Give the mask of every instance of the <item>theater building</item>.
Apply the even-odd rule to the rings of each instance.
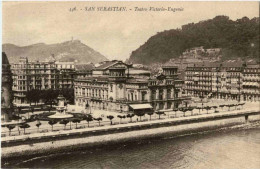
[[[78,77],[75,81],[75,105],[83,107],[88,106],[94,109],[99,109],[111,111],[124,112],[134,111],[136,109],[147,109],[152,108],[155,110],[172,108],[181,104],[181,93],[183,82],[177,79],[177,67],[167,67],[163,68],[163,74],[156,77],[150,77],[148,71],[134,70],[131,65],[124,63],[121,61],[113,60],[115,61],[108,61],[93,69],[92,76],[84,77]]]

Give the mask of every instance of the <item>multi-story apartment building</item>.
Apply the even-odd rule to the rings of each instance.
[[[84,68],[84,64],[80,64],[78,67],[76,62],[57,62],[53,58],[48,61],[42,62],[37,61],[33,62],[29,62],[26,57],[21,57],[18,63],[11,65],[12,75],[13,81],[13,85],[12,89],[14,93],[14,103],[20,104],[27,103],[26,96],[27,91],[34,89],[42,90],[49,89],[53,89],[55,90],[60,89],[69,88],[73,89],[74,80],[78,69],[81,75],[89,73],[81,69]]]
[[[243,98],[244,100],[253,101],[259,101],[260,99],[260,67],[258,64],[254,64],[252,65],[250,64],[246,66],[243,71]]]
[[[241,61],[236,61],[230,60],[232,61],[228,61],[221,63],[217,62],[197,63],[190,67],[187,67],[185,74],[185,90],[188,95],[200,97],[198,96],[206,96],[204,97],[210,96],[215,98],[224,99],[231,99],[240,101],[241,100],[259,100],[259,68],[256,68],[258,65],[251,66]],[[254,77],[254,79],[250,77]]]
[[[26,92],[32,89],[37,89],[42,90],[51,88],[55,90],[58,86],[57,79],[57,70],[55,64],[56,63],[52,61],[48,62],[29,62],[27,58],[25,57],[21,57],[18,63],[11,66],[13,77],[13,85],[12,89],[14,93],[14,103],[26,103]]]
[[[75,62],[55,62],[55,66],[57,71],[57,81],[58,87],[59,89],[68,88],[73,88],[74,79],[76,75],[75,66]]]
[[[149,77],[147,71],[135,70],[131,69],[131,65],[126,64],[120,61],[115,60],[113,61],[108,61],[93,69],[92,76],[82,77],[78,77],[75,81],[75,105],[84,107],[87,105],[95,109],[100,109],[112,111],[127,112],[136,109],[145,109],[149,107],[154,108],[155,110],[172,108],[181,103],[181,93],[183,82],[177,79],[177,67],[163,67],[163,74],[156,77]],[[139,72],[141,76],[137,76]]]

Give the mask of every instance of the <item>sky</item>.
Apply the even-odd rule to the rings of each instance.
[[[3,2],[2,7],[2,43],[11,43],[20,46],[24,46],[39,43],[44,43],[48,44],[59,43],[73,39],[79,40],[105,56],[109,59],[117,59],[124,60],[128,58],[132,52],[142,45],[152,36],[159,32],[166,30],[180,28],[182,25],[194,22],[195,23],[204,20],[211,19],[218,15],[225,15],[234,20],[246,16],[251,19],[259,16],[259,2],[178,2],[96,2],[87,2]],[[97,11],[97,7],[126,7],[127,11],[120,12],[110,11]],[[182,10],[174,12],[170,11],[149,11],[149,7],[160,8],[178,8]],[[95,11],[84,11],[85,7],[95,7]],[[135,11],[136,7],[141,8],[147,8],[148,11]],[[76,7],[76,11],[70,12],[69,9]]]

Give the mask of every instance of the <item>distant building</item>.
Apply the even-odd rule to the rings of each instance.
[[[259,101],[260,99],[260,65],[258,64],[248,64],[243,70],[243,98],[244,100],[255,101]]]
[[[187,68],[185,72],[185,90],[188,95],[193,96],[199,96],[212,97],[222,99],[231,99],[241,101],[259,101],[260,97],[260,70],[258,65],[248,65],[241,61],[230,60],[222,63],[218,62],[206,62],[194,64],[193,66]]]

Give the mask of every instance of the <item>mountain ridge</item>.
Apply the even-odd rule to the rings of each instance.
[[[165,63],[173,58],[177,58],[182,55],[183,52],[194,47],[202,46],[206,49],[215,48],[221,48],[222,50],[223,60],[238,58],[259,58],[259,17],[257,17],[250,19],[246,17],[241,18],[234,21],[227,16],[216,16],[215,18],[201,21],[197,23],[191,23],[184,25],[182,25],[181,29],[174,29],[166,30],[159,32],[151,37],[142,45],[137,49],[130,54],[129,62],[150,65],[154,63]]]
[[[13,44],[10,43],[2,44],[2,51],[6,53],[11,63],[17,63],[20,57],[23,56],[27,56],[30,61],[34,61],[38,60],[40,61],[44,61],[52,55],[54,55],[57,61],[72,61],[77,60],[83,63],[94,62],[92,63],[97,63],[103,61],[108,60],[107,58],[92,48],[84,44],[79,40],[70,40],[72,41],[67,41],[59,43],[49,44],[41,43],[37,43],[29,45],[24,46],[20,46]]]

